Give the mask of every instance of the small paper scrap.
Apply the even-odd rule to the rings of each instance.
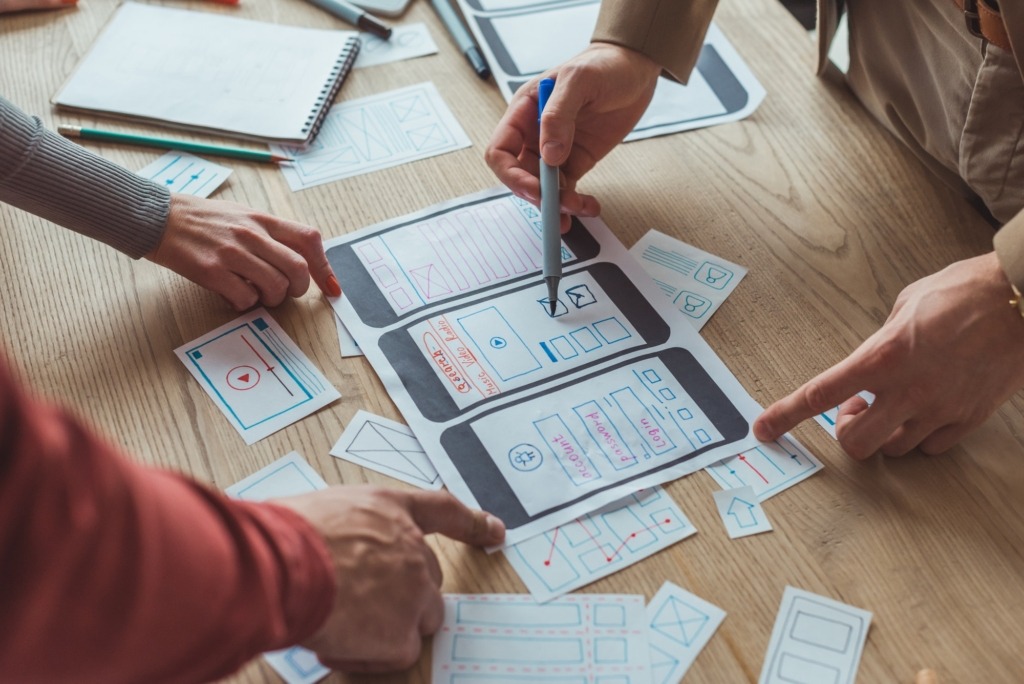
[[[651,654],[652,680],[657,684],[677,683],[681,680],[726,616],[725,611],[667,580],[647,606],[646,610],[649,623],[649,635]]]
[[[623,569],[696,533],[696,529],[665,490],[657,486],[636,493],[552,530],[504,549],[510,563],[538,602],[545,602]]]
[[[327,484],[317,472],[296,452],[292,452],[226,489],[226,493],[233,498],[249,501],[263,501],[268,499],[301,494],[327,488]],[[266,660],[288,684],[312,684],[329,675],[331,671],[321,664],[314,653],[299,646],[263,654]]]
[[[331,455],[357,464],[424,489],[437,490],[443,486],[443,482],[414,434],[406,425],[360,410],[354,417],[330,451]]]
[[[650,657],[646,615],[642,596],[620,595],[573,594],[539,606],[530,596],[506,594],[486,595],[446,595],[444,621],[433,642],[433,684],[469,684],[473,682],[598,682],[606,684],[650,684]]]
[[[337,314],[334,315],[341,354],[343,357],[362,356],[363,353],[354,338],[348,330]]]
[[[206,198],[222,185],[232,173],[232,169],[184,152],[170,151],[136,173],[162,186],[174,193]]]
[[[361,47],[354,65],[356,69],[436,54],[438,50],[425,23],[413,23],[394,26],[390,38],[386,40],[367,32],[359,32]]]
[[[258,308],[175,350],[177,355],[247,444],[251,444],[293,423],[338,399],[341,395],[263,308]]]
[[[762,502],[782,491],[804,480],[825,467],[822,463],[791,435],[787,434],[775,442],[762,444],[757,447],[704,468],[724,490],[751,485],[758,500]]]
[[[818,684],[822,682],[833,682],[837,684],[853,684],[872,618],[871,612],[789,586],[785,590],[770,640],[758,684]]]
[[[815,419],[835,440],[836,436],[836,423],[839,411],[838,406],[814,417]],[[873,393],[866,391],[861,391],[856,393],[867,402],[869,406],[874,403],[875,397]]]
[[[700,330],[736,287],[747,273],[746,269],[658,231],[652,229],[629,250],[662,291],[671,299],[674,307],[684,314],[695,329]]]
[[[718,491],[713,494],[716,506],[731,539],[735,539],[769,531],[773,529],[752,487],[745,486],[740,488]]]

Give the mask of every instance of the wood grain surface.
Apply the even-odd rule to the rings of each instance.
[[[716,19],[769,92],[764,104],[745,122],[620,145],[580,186],[601,199],[604,219],[627,246],[654,227],[749,268],[750,273],[702,333],[755,399],[766,405],[844,357],[881,324],[903,286],[958,259],[990,251],[992,229],[873,122],[847,91],[813,77],[813,41],[774,0],[723,0]],[[582,591],[653,594],[667,578],[727,610],[728,616],[685,680],[691,683],[756,682],[784,586],[793,585],[871,610],[875,617],[859,671],[860,682],[910,682],[923,666],[935,669],[943,683],[1024,681],[1024,516],[1024,400],[1018,394],[960,446],[941,456],[851,462],[818,426],[808,421],[794,432],[827,465],[824,472],[766,502],[775,532],[730,542],[712,506],[712,478],[701,472],[667,486],[700,534]],[[112,250],[5,205],[0,210],[0,338],[19,375],[38,392],[68,404],[139,461],[179,469],[222,489],[294,448],[331,483],[403,484],[327,455],[329,448],[358,409],[401,419],[366,360],[340,358],[330,306],[315,292],[276,308],[272,314],[343,393],[343,400],[248,448],[171,351],[236,316],[219,298],[148,262],[133,262]],[[293,193],[273,167],[230,161],[235,173],[216,196],[317,226],[327,238],[497,184],[482,158],[486,143],[505,106],[496,87],[475,78],[426,2],[416,2],[398,22],[426,21],[441,50],[439,55],[354,71],[341,92],[345,100],[432,80],[474,143],[469,149]],[[81,0],[77,9],[0,17],[0,93],[48,124],[113,125],[108,121],[54,111],[48,104],[116,7],[116,0]],[[503,557],[434,538],[448,592],[525,592],[525,588]],[[236,8],[185,0],[163,4],[299,26],[348,28],[302,0],[245,0]],[[86,143],[91,149],[133,170],[160,156],[153,150]],[[333,676],[329,681],[428,682],[429,642],[420,663],[410,672],[375,678]],[[259,659],[231,679],[238,682],[279,681]],[[118,122],[118,129],[151,133],[155,130]]]

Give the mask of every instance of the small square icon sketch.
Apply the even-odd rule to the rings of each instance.
[[[585,284],[569,288],[564,292],[572,305],[579,309],[596,303],[596,298],[587,285]]]
[[[550,308],[550,300],[547,298],[544,298],[536,300],[543,309],[546,315],[552,318],[556,318],[568,314],[568,309],[566,304],[559,299],[555,300],[555,311],[552,315]]]
[[[674,302],[680,311],[685,314],[693,318],[701,318],[710,310],[712,303],[710,300],[697,294],[683,290],[675,297]]]
[[[694,276],[695,280],[715,289],[724,289],[734,276],[733,272],[721,266],[705,261],[700,266]]]

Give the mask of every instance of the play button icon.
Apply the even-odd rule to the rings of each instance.
[[[233,389],[239,391],[245,391],[253,388],[260,382],[260,374],[254,367],[243,365],[231,369],[228,373],[226,379],[228,385]]]

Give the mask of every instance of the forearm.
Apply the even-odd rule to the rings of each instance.
[[[0,200],[109,245],[133,258],[140,258],[156,248],[164,232],[170,205],[170,194],[167,189],[142,178],[98,156],[44,128],[38,118],[29,116],[0,96]]]
[[[633,49],[649,57],[680,82],[686,83],[698,59],[704,38],[717,4],[717,0],[602,0],[598,21],[592,37],[593,41],[612,43]]]
[[[289,645],[310,636],[326,619],[334,593],[332,564],[318,533],[293,512],[273,506],[233,502],[182,477],[129,463],[62,412],[25,398],[14,388],[5,368],[0,367],[0,620],[0,679],[23,682],[165,682],[204,681],[224,676],[260,652]]]

